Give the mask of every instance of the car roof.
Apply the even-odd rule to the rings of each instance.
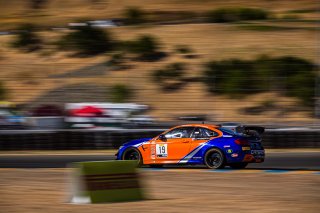
[[[209,124],[183,124],[185,125],[176,126],[179,127],[202,127],[212,129],[218,128],[220,126]]]

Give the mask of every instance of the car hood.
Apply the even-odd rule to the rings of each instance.
[[[137,145],[141,143],[146,142],[152,139],[153,138],[140,138],[142,139],[138,139],[132,140],[123,144],[123,146],[132,146]]]

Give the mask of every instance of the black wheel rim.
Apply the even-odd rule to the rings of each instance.
[[[215,153],[211,153],[208,157],[208,162],[209,166],[214,167],[212,168],[216,168],[220,166],[223,160],[221,155],[219,153],[213,152]]]
[[[128,154],[126,158],[126,160],[140,160],[140,157],[138,152],[134,151],[129,153]]]

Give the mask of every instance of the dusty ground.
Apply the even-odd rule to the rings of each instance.
[[[1,212],[21,212],[28,213],[45,212],[49,213],[54,212],[143,212],[195,212],[199,211],[208,212],[318,212],[320,206],[319,202],[320,196],[320,179],[318,174],[274,174],[254,173],[245,171],[233,173],[216,173],[195,169],[187,169],[160,171],[143,171],[142,176],[150,199],[145,201],[124,203],[85,205],[75,205],[67,203],[67,174],[71,171],[64,169],[35,169],[31,170],[15,169],[1,169],[0,174],[0,206]]]

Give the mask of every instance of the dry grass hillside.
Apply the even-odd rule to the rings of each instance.
[[[315,10],[319,5],[315,0],[292,1],[288,0],[239,0],[221,1],[163,0],[153,1],[131,0],[119,0],[99,1],[95,4],[91,4],[89,0],[76,0],[70,1],[52,0],[42,9],[35,11],[31,9],[24,0],[0,1],[0,30],[6,30],[15,29],[18,24],[26,22],[33,23],[44,27],[49,26],[62,27],[73,21],[85,18],[89,20],[105,18],[121,18],[125,8],[129,6],[136,6],[149,11],[188,11],[200,13],[219,7],[232,6],[260,7],[272,11],[276,21],[257,22],[254,24],[278,26],[278,28],[270,30],[250,30],[235,24],[210,24],[206,23],[192,24],[125,26],[109,29],[113,38],[119,40],[129,40],[145,34],[154,35],[161,44],[161,50],[167,53],[167,57],[155,62],[143,62],[134,60],[130,54],[126,56],[126,64],[131,65],[124,69],[112,70],[104,64],[110,58],[110,54],[82,58],[76,57],[71,57],[69,53],[58,51],[51,44],[64,34],[64,32],[47,30],[43,27],[39,34],[47,43],[46,49],[36,52],[26,53],[10,47],[9,43],[14,39],[13,35],[0,35],[0,79],[9,90],[9,99],[19,103],[41,103],[42,98],[52,90],[62,90],[61,97],[55,97],[54,103],[73,101],[63,96],[63,88],[74,85],[79,89],[73,89],[74,96],[86,92],[86,85],[93,85],[109,87],[117,83],[127,84],[134,89],[134,96],[128,101],[147,104],[153,107],[149,114],[164,119],[170,119],[179,115],[190,114],[207,114],[213,120],[232,120],[256,122],[273,122],[279,117],[284,121],[312,121],[312,109],[300,106],[297,99],[284,97],[279,93],[269,92],[233,99],[217,94],[212,95],[208,93],[204,84],[196,82],[185,84],[180,90],[169,92],[162,91],[157,83],[153,82],[151,77],[152,71],[173,62],[184,62],[187,66],[187,76],[192,77],[197,77],[201,75],[204,63],[210,60],[217,60],[233,58],[252,59],[260,55],[279,56],[288,55],[301,57],[315,62],[317,58],[319,31],[315,30],[316,24],[313,20],[318,20],[320,16]],[[243,113],[243,108],[263,105],[268,101],[273,103],[273,107],[261,114],[255,115],[250,115]],[[192,48],[194,57],[188,59],[175,51],[176,45],[186,45]],[[95,101],[101,101],[108,100],[109,95],[107,88],[105,96],[100,92]],[[287,22],[281,18],[289,14],[294,14],[298,20]],[[84,96],[82,101],[87,101],[93,94],[89,94],[87,100]]]

